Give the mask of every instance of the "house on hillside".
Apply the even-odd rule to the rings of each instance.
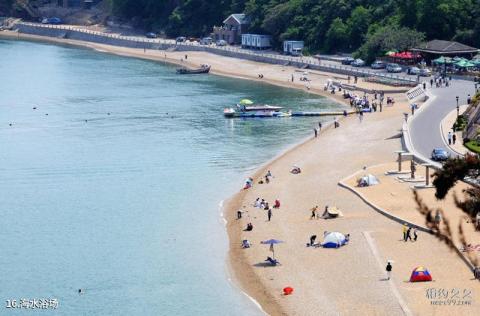
[[[269,35],[255,34],[242,34],[242,41],[241,39],[242,48],[247,48],[263,50],[264,49],[268,49],[272,47],[271,43],[273,38]]]
[[[223,21],[223,26],[219,27],[215,26],[213,28],[212,38],[216,41],[221,40],[225,40],[229,44],[240,44],[242,34],[246,32],[250,23],[248,17],[244,14],[232,14]]]
[[[57,6],[67,8],[84,8],[88,9],[92,7],[94,5],[100,2],[102,0],[57,0]]]

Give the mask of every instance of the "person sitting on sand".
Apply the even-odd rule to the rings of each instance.
[[[268,176],[265,176],[265,182],[267,185],[270,181]]]
[[[257,198],[254,203],[254,207],[260,207],[260,198]]]
[[[249,240],[243,240],[242,243],[242,248],[250,248],[251,246],[251,244]]]
[[[266,172],[266,177],[273,177],[271,172],[269,169],[267,173]]]
[[[348,243],[350,238],[350,234],[346,234],[345,237],[345,242]]]
[[[277,199],[276,198],[273,208],[280,208],[280,201]]]
[[[322,218],[327,218],[329,217],[328,212],[329,206],[327,205],[326,204],[325,209],[321,217]]]
[[[246,228],[245,231],[252,231],[253,229],[253,227],[252,223],[248,223]]]
[[[263,198],[260,203],[259,209],[260,208],[262,208],[262,210],[265,206],[265,201]]]
[[[269,208],[269,204],[270,203],[266,202],[264,208],[264,210],[268,210]]]
[[[292,174],[300,174],[301,172],[301,171],[300,167],[296,166],[295,165],[291,171]]]
[[[316,235],[312,235],[310,238],[310,243],[308,244],[307,242],[307,246],[314,246],[315,242],[317,236]]]

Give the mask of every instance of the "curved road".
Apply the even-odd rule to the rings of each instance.
[[[452,80],[449,88],[430,88],[430,82],[427,83],[427,90],[436,97],[426,108],[415,114],[415,118],[411,121],[410,130],[411,139],[414,149],[425,157],[430,159],[433,148],[445,148],[453,156],[458,155],[447,147],[443,139],[440,129],[441,122],[448,113],[456,109],[456,96],[459,96],[459,105],[466,104],[468,93],[473,97],[475,90],[474,82],[463,80]]]

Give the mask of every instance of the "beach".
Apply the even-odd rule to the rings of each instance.
[[[408,112],[408,102],[402,93],[392,95],[396,101],[394,106],[384,106],[383,111],[364,115],[363,121],[356,116],[341,119],[339,128],[325,127],[317,138],[313,138],[299,144],[262,167],[253,175],[254,187],[248,190],[241,190],[225,203],[225,216],[230,243],[229,264],[236,281],[247,294],[257,300],[266,312],[273,315],[372,315],[433,314],[444,315],[454,313],[468,315],[479,308],[480,288],[477,281],[471,281],[471,273],[460,259],[432,236],[423,233],[416,244],[401,242],[402,226],[375,212],[352,193],[338,186],[338,181],[366,167],[394,161],[394,151],[401,149],[400,131],[404,112]],[[205,63],[212,65],[212,73],[232,77],[258,81],[307,91],[306,85],[298,80],[301,73],[292,67],[262,64],[199,52],[169,52],[135,49],[20,34],[19,39],[38,40],[88,47],[103,52],[195,67]],[[453,288],[472,289],[472,306],[439,306],[431,304],[425,294],[427,289],[432,286],[449,289]],[[313,233],[321,240],[324,231],[337,231],[351,235],[350,244],[339,249],[319,249],[304,246]],[[311,76],[309,92],[327,96],[338,102],[345,103],[340,93],[332,95],[322,89],[329,78],[346,81],[345,76],[321,74]],[[426,265],[438,279],[434,285],[428,283],[416,284],[407,283],[412,268],[420,265]],[[343,212],[344,217],[332,220],[310,219],[310,209],[317,204],[322,212],[325,205],[336,206]],[[267,247],[259,242],[271,238],[281,239],[286,242],[276,246],[276,256],[282,265],[275,267],[266,266],[264,261],[269,252]],[[260,197],[272,203],[276,198],[282,202],[280,209],[274,209],[272,220],[268,223],[265,211],[252,207],[253,202]],[[393,280],[384,282],[384,264],[387,259],[395,260]],[[274,176],[269,184],[257,184],[268,169]],[[282,296],[282,289],[288,285],[295,289],[292,296]],[[295,176],[289,172],[294,164],[300,166],[303,172]],[[246,238],[254,245],[249,249],[240,249],[241,242]],[[359,81],[364,88],[381,89],[381,85],[372,85]],[[18,38],[16,33],[3,31],[0,36]],[[255,228],[250,232],[242,231],[250,221]],[[236,220],[238,209],[243,210],[243,219]],[[292,73],[295,78],[294,83],[290,80]],[[263,74],[265,78],[259,79],[258,74]]]

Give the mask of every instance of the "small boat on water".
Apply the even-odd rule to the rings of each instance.
[[[292,115],[290,111],[286,112],[279,111],[284,108],[279,106],[263,105],[253,105],[252,101],[248,99],[243,99],[237,104],[235,108],[228,108],[224,109],[224,116],[228,118],[238,117],[251,118],[256,117],[260,118],[273,117],[288,117]]]
[[[210,65],[202,64],[200,68],[196,69],[190,69],[183,67],[184,68],[179,68],[176,70],[177,74],[198,74],[209,73],[211,67]]]

